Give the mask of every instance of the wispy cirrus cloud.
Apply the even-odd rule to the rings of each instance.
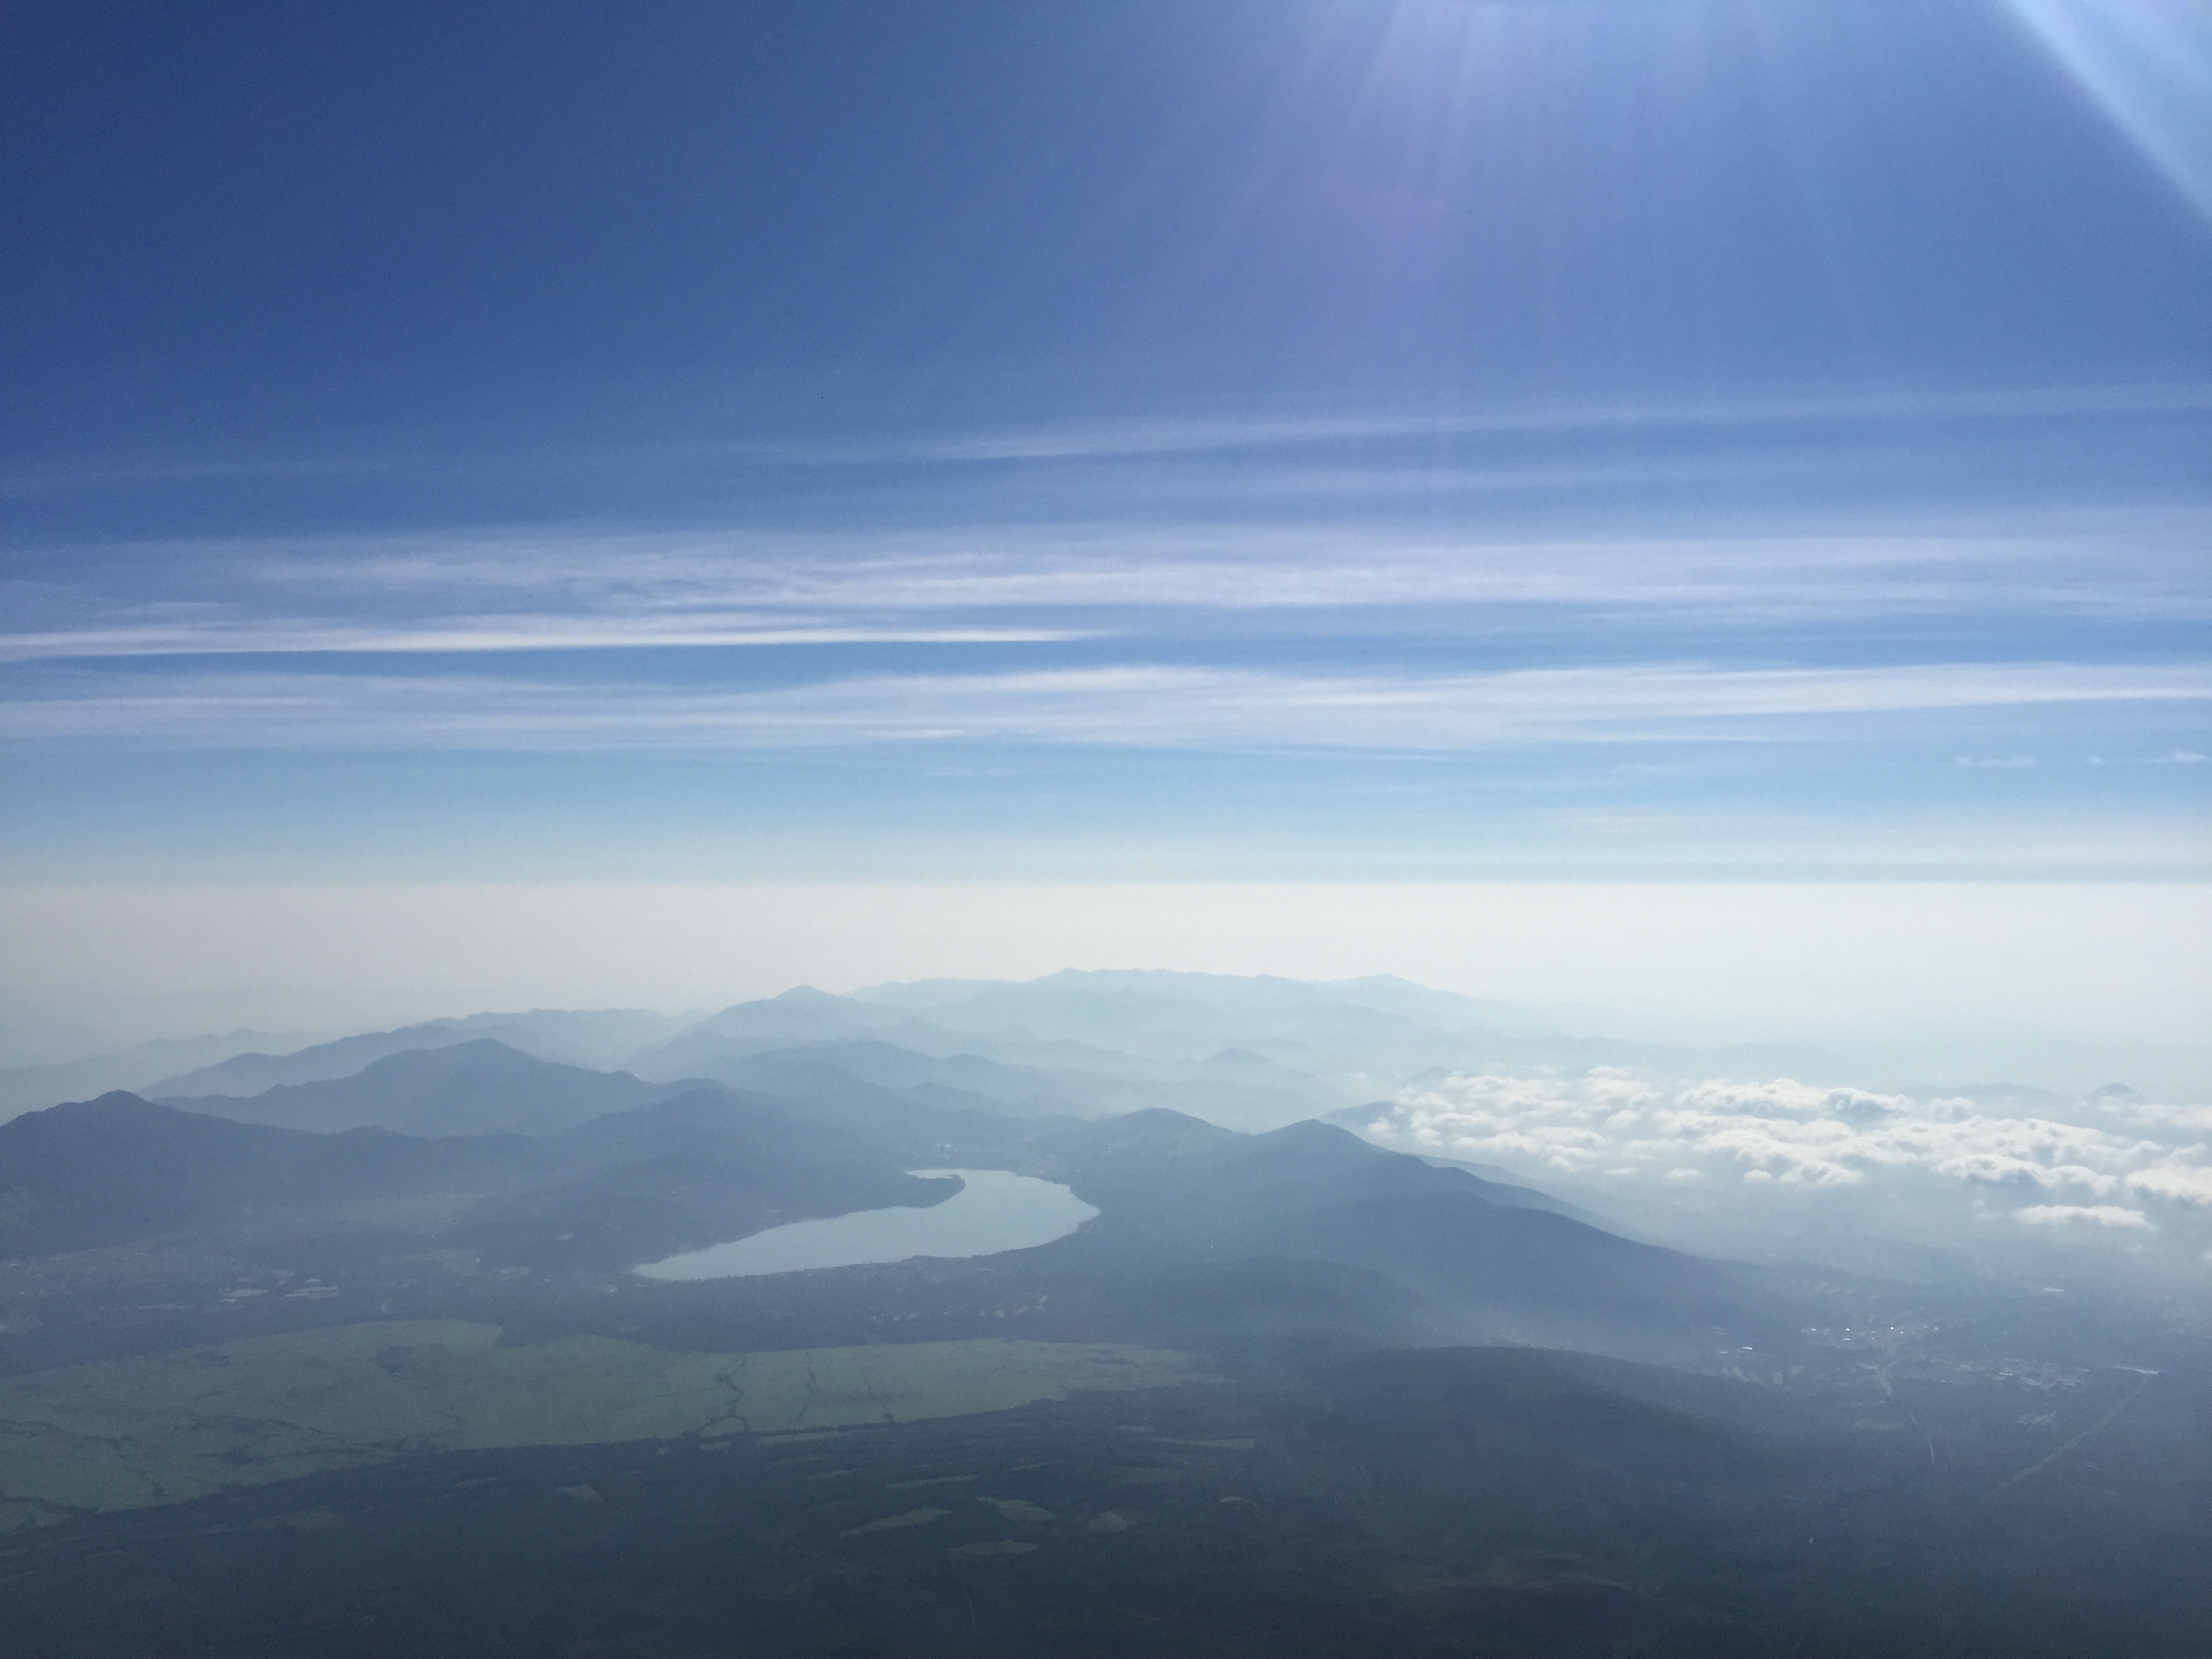
[[[79,456],[0,471],[0,500],[126,486],[430,475],[459,465],[501,471],[591,468],[605,473],[685,463],[767,468],[1051,464],[1353,447],[1472,439],[1718,431],[1741,434],[1807,426],[1943,423],[2212,413],[2212,385],[2150,381],[1936,390],[1905,387],[1841,391],[1773,387],[1712,398],[1555,398],[1470,410],[1388,408],[1268,415],[1141,414],[827,436],[707,439],[588,446],[504,446],[495,454],[395,444],[371,453],[251,456],[163,452]]]
[[[732,446],[732,453],[799,464],[1045,461],[1481,436],[1693,428],[1750,428],[1819,423],[1948,422],[2212,411],[2212,386],[2182,382],[1948,391],[1887,390],[1812,393],[1778,389],[1704,400],[1584,399],[1534,403],[1473,412],[1376,412],[1255,419],[1129,418],[1023,426],[923,437],[880,437],[854,441]]]
[[[2212,517],[2178,508],[2034,526],[1983,520],[1902,527],[1512,538],[1370,524],[1054,522],[908,529],[617,532],[568,528],[474,534],[158,544],[56,555],[0,587],[13,626],[0,635],[0,661],[115,656],[567,650],[905,641],[989,643],[1243,625],[1339,613],[1348,629],[1412,629],[1579,614],[1626,638],[1690,626],[1757,632],[1813,618],[1990,617],[2175,620],[2212,614],[2198,555]]]
[[[1085,637],[1085,630],[1017,626],[823,623],[709,616],[593,617],[525,615],[447,619],[432,626],[367,625],[308,618],[283,618],[258,623],[220,619],[10,635],[0,639],[0,660],[145,657],[301,655],[442,655],[544,651],[587,651],[874,644],[992,644],[1062,642]]]
[[[726,687],[457,675],[206,672],[54,684],[0,706],[0,733],[16,740],[115,738],[222,744],[577,749],[608,745],[738,750],[965,741],[1206,749],[1358,750],[1452,752],[1513,744],[1808,737],[1822,721],[2078,704],[2199,704],[2212,700],[2212,664],[2109,665],[1998,663],[1870,668],[1738,669],[1688,663],[1442,675],[1323,674],[1143,665],[1011,672],[859,675],[793,685]]]

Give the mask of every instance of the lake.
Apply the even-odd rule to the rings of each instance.
[[[670,1281],[759,1275],[845,1266],[896,1262],[915,1257],[966,1258],[1035,1247],[1065,1236],[1100,1212],[1062,1185],[1000,1170],[929,1170],[908,1172],[921,1178],[959,1177],[964,1186],[950,1199],[929,1207],[892,1207],[789,1224],[730,1242],[679,1254],[634,1269],[641,1277]]]

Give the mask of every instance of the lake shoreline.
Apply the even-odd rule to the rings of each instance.
[[[1041,1246],[1066,1236],[1100,1213],[1063,1185],[1003,1170],[908,1170],[920,1179],[957,1178],[961,1188],[933,1205],[896,1206],[796,1222],[639,1266],[630,1270],[639,1277],[662,1282],[684,1282],[896,1262],[921,1257],[964,1259]]]

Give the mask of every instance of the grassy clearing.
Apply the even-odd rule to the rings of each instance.
[[[926,1524],[946,1516],[951,1512],[939,1507],[925,1507],[892,1516],[878,1518],[842,1531],[839,1536],[851,1538]]]
[[[1133,1347],[996,1340],[738,1354],[692,1354],[587,1335],[507,1346],[497,1327],[450,1322],[379,1322],[270,1336],[0,1379],[0,1526],[24,1524],[74,1510],[126,1509],[185,1500],[230,1486],[259,1484],[424,1451],[794,1431],[991,1413],[1085,1389],[1146,1389],[1200,1379],[1194,1363],[1180,1353]]]
[[[1031,1525],[1048,1524],[1057,1518],[1051,1511],[1023,1499],[1008,1499],[979,1495],[978,1501],[995,1510],[1003,1519]]]

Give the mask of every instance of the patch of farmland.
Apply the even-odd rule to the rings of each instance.
[[[1146,1389],[1206,1380],[1189,1357],[1172,1352],[1114,1345],[987,1340],[749,1353],[696,1354],[590,1335],[508,1346],[497,1326],[429,1321],[375,1322],[254,1338],[0,1379],[0,1526],[77,1511],[137,1508],[422,1452],[804,1431],[994,1413],[1085,1389]]]

